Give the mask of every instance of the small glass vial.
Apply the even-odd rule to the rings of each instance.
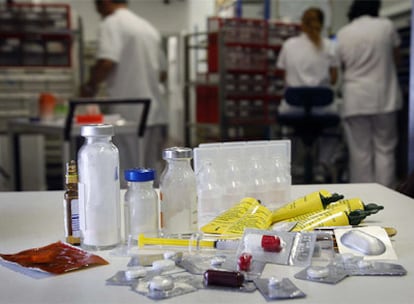
[[[163,173],[162,172],[160,183],[160,209],[161,229],[160,234],[165,237],[172,236],[180,236],[184,234],[191,234],[197,231],[197,198],[196,177],[190,163],[193,155],[191,148],[179,147],[173,147],[163,150],[163,158],[167,163]]]
[[[125,170],[124,175],[125,180],[128,182],[128,188],[125,194],[124,199],[125,238],[126,241],[132,239],[136,244],[139,233],[154,237],[158,235],[158,196],[153,187],[153,183],[155,178],[155,170],[151,169],[138,168]]]
[[[79,215],[78,186],[78,175],[76,162],[73,160],[66,164],[65,185],[66,190],[64,194],[64,213],[65,235],[65,239],[67,243],[74,245],[80,245],[80,238]]]
[[[85,143],[80,149],[78,153],[79,185],[79,212],[81,232],[81,246],[86,249],[91,250],[101,250],[115,248],[121,241],[120,194],[119,165],[119,152],[116,146],[112,142],[112,137],[114,134],[113,126],[105,124],[99,124],[95,125],[86,125],[81,128],[81,134],[85,139]]]

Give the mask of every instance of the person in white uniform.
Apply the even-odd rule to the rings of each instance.
[[[352,3],[348,16],[351,21],[337,33],[338,55],[344,67],[343,86],[344,103],[343,107],[344,127],[349,153],[349,160],[350,182],[377,182],[390,187],[394,186],[396,182],[396,149],[398,141],[397,122],[397,111],[402,108],[402,100],[396,74],[396,62],[400,40],[391,21],[387,19],[378,17],[381,2],[376,0],[364,1],[357,0]]]
[[[335,52],[334,46],[330,40],[321,36],[324,22],[324,13],[318,8],[310,7],[303,13],[301,22],[302,32],[299,36],[289,38],[284,43],[278,56],[277,67],[285,72],[285,87],[330,87],[336,83],[337,79],[338,61]],[[328,176],[327,168],[329,168],[332,160],[332,155],[338,147],[337,138],[321,138],[318,144],[319,148],[319,165],[316,169],[317,175],[324,176]],[[303,112],[305,108],[288,105],[283,99],[279,107],[279,113],[288,113]],[[319,113],[338,113],[338,105],[334,102],[327,106],[318,108]]]
[[[159,32],[147,21],[128,9],[126,0],[95,0],[96,9],[103,18],[99,29],[97,61],[91,71],[90,79],[81,87],[81,96],[88,97],[95,96],[101,83],[106,82],[107,93],[109,97],[122,99],[131,98],[149,98],[151,102],[146,131],[141,146],[144,153],[143,157],[139,158],[137,135],[114,137],[114,143],[119,147],[120,153],[121,173],[124,169],[141,166],[153,168],[160,174],[163,166],[162,153],[167,135],[167,107],[160,90],[160,84],[166,80],[166,61],[161,49],[161,38]],[[120,105],[110,106],[108,110],[111,113],[117,113],[127,120],[137,121],[143,108],[136,105]],[[144,162],[139,163],[140,158]]]
[[[309,8],[303,13],[302,20],[302,33],[298,36],[287,39],[284,43],[279,54],[277,62],[277,67],[285,72],[285,85],[288,87],[298,87],[302,86],[311,87],[316,87],[321,86],[326,87],[330,87],[336,83],[337,77],[338,63],[334,47],[330,40],[321,36],[324,20],[324,13],[318,8]],[[290,106],[283,100],[279,111],[294,110],[298,108]]]

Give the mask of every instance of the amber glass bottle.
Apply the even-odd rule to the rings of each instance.
[[[64,194],[64,211],[65,233],[66,242],[73,245],[80,245],[80,237],[79,214],[78,191],[78,177],[77,166],[76,162],[73,160],[66,164],[65,185],[66,190]]]

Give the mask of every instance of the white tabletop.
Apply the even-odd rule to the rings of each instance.
[[[292,300],[293,302],[320,303],[414,303],[414,200],[377,184],[333,184],[329,185],[292,186],[292,197],[296,198],[311,192],[322,189],[343,194],[347,197],[360,197],[366,203],[378,203],[386,208],[379,213],[368,218],[364,223],[370,225],[394,227],[399,232],[392,239],[392,243],[399,258],[397,262],[405,267],[408,274],[402,277],[350,277],[335,285],[324,284],[300,280],[292,277],[302,268],[267,264],[262,277],[288,277],[308,296],[304,299]],[[155,301],[130,291],[128,287],[120,286],[105,286],[105,280],[125,268],[129,258],[111,257],[106,250],[96,253],[107,259],[111,264],[56,276],[36,279],[0,265],[0,303],[154,303]],[[0,192],[0,253],[13,253],[29,248],[42,246],[63,239],[63,191],[51,192]],[[267,303],[258,290],[252,293],[242,293],[227,291],[200,290],[196,292],[161,301],[167,303]]]

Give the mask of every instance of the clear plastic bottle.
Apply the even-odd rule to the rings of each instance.
[[[223,202],[225,206],[225,210],[229,209],[241,201],[241,199],[245,197],[245,193],[246,189],[245,189],[240,168],[239,167],[239,162],[235,159],[228,159],[224,174],[225,175],[224,188],[225,186]]]
[[[85,139],[85,143],[80,149],[78,153],[79,185],[79,213],[81,232],[81,246],[86,249],[91,250],[101,250],[115,248],[121,241],[120,194],[119,165],[119,152],[116,146],[112,142],[112,137],[114,133],[113,125],[101,124],[97,125],[86,125],[81,128],[81,134]]]
[[[246,196],[254,198],[258,200],[263,204],[265,204],[266,196],[267,188],[268,190],[267,183],[265,177],[265,169],[263,168],[262,161],[259,157],[254,155],[250,159],[249,166],[245,172]]]
[[[196,179],[195,174],[191,166],[192,152],[192,148],[178,147],[174,147],[163,150],[163,158],[167,163],[163,173],[162,172],[160,183],[160,209],[161,229],[160,233],[163,237],[176,235],[191,234],[197,231],[197,198]]]
[[[124,175],[125,180],[128,182],[128,188],[125,194],[124,199],[125,238],[125,240],[131,239],[136,243],[139,234],[142,233],[149,236],[155,237],[158,233],[158,196],[153,187],[155,176],[155,170],[153,169],[136,168],[125,170]]]
[[[197,181],[198,217],[198,227],[200,228],[212,220],[217,216],[223,211],[227,209],[223,204],[223,188],[218,181],[218,177],[211,160],[207,159],[208,160],[203,161],[202,165],[199,171],[196,176]]]
[[[268,183],[268,189],[267,196],[265,200],[265,206],[272,210],[276,209],[280,207],[284,204],[289,201],[289,188],[290,182],[288,179],[288,175],[286,171],[286,167],[279,156],[275,156],[270,159],[270,163],[267,169],[268,174],[266,179]]]

